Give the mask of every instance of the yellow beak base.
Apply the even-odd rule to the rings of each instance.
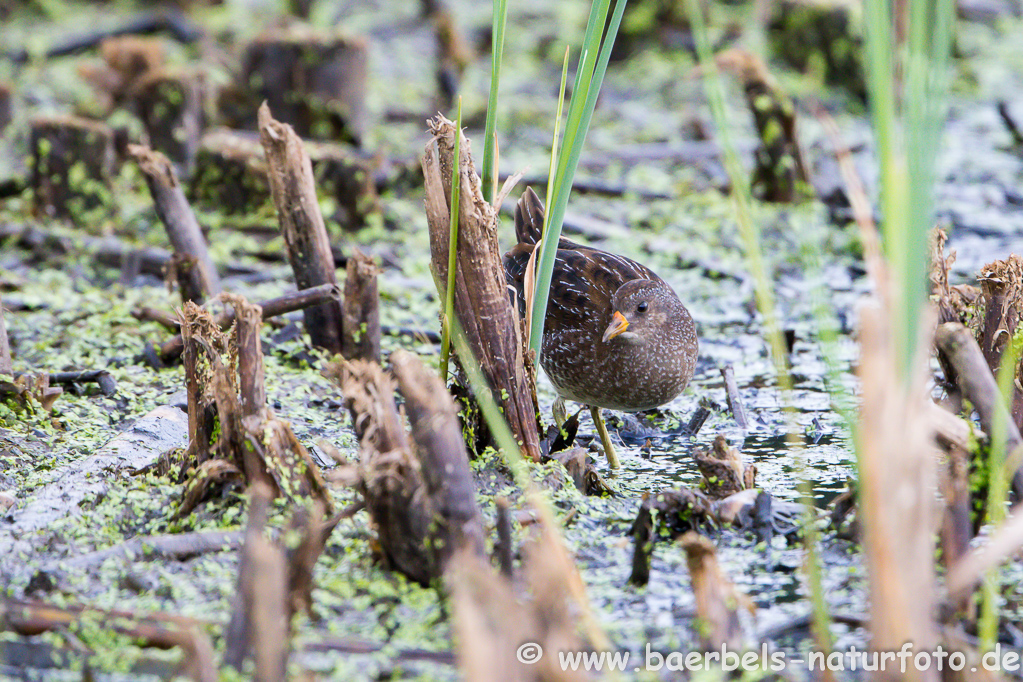
[[[616,311],[613,316],[611,322],[603,334],[602,341],[605,343],[626,331],[630,323],[621,312]]]

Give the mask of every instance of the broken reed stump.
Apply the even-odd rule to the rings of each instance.
[[[300,139],[292,127],[273,119],[269,108],[265,102],[260,107],[258,115],[261,140],[266,154],[271,190],[297,285],[301,289],[327,284],[336,284],[335,265],[328,236],[319,207],[311,164]],[[306,328],[313,344],[335,354],[342,353],[343,317],[340,305],[332,301],[304,311]]]
[[[326,284],[290,293],[277,298],[258,303],[262,313],[262,320],[265,321],[288,313],[323,304],[325,301],[341,301],[341,292],[338,286],[334,284]],[[181,355],[183,348],[183,340],[180,334],[163,344],[160,350],[160,358],[167,363]],[[227,309],[215,317],[216,324],[222,329],[227,329],[234,322],[235,314],[233,310]],[[175,320],[175,329],[179,326]]]
[[[241,471],[247,485],[262,484],[290,500],[302,503],[309,499],[319,502],[327,510],[331,510],[331,502],[319,469],[307,450],[298,440],[287,423],[277,418],[265,404],[265,390],[261,384],[263,356],[257,337],[261,318],[258,306],[251,306],[238,295],[227,298],[236,308],[240,330],[236,335],[223,334],[209,312],[188,301],[180,314],[185,343],[186,377],[188,386],[190,430],[193,434],[193,411],[203,418],[211,414],[219,428],[215,442],[212,434],[191,435],[184,467],[196,466],[197,473],[186,486],[185,501],[177,515],[186,513],[203,499],[203,494],[194,492],[196,488],[206,489],[202,470],[207,464],[220,466],[226,472],[232,467]],[[189,363],[189,350],[193,346],[197,357]],[[196,422],[201,430],[209,428],[202,418]],[[239,370],[243,368],[247,375],[239,378]]]
[[[144,126],[152,148],[165,154],[181,168],[186,175],[191,173],[199,146],[204,122],[203,94],[205,81],[199,72],[174,72],[160,69],[147,73],[133,85],[132,94],[136,111]]]
[[[239,370],[239,392],[241,400],[241,412],[244,417],[259,415],[266,404],[263,357],[260,334],[263,318],[262,310],[258,304],[250,304],[243,297],[234,295],[224,295],[224,301],[232,305],[235,312]]]
[[[997,377],[1005,350],[1014,338],[1023,315],[1023,258],[1017,255],[1010,255],[1007,259],[990,263],[983,267],[978,277],[981,286],[984,315],[978,340],[992,375]],[[1017,358],[1015,367],[1009,369],[1014,375],[1011,409],[1012,419],[1018,430],[1023,431],[1023,390],[1019,387],[1023,376],[1023,358]]]
[[[240,87],[254,103],[265,102],[279,120],[292,126],[299,136],[317,139],[330,139],[360,145],[368,124],[365,105],[368,73],[368,44],[364,37],[315,32],[299,27],[269,31],[252,41],[245,50]]]
[[[696,605],[696,627],[702,647],[706,652],[725,649],[734,652],[741,652],[744,648],[743,633],[739,615],[739,606],[751,607],[749,601],[726,576],[718,563],[714,544],[705,537],[691,531],[681,537],[679,541],[685,553]]]
[[[377,277],[380,271],[371,257],[365,255],[356,248],[348,258],[346,269],[346,278],[342,308],[343,314],[342,355],[347,359],[358,359],[379,362],[381,357],[381,333]]]
[[[507,290],[497,234],[498,213],[483,198],[467,138],[461,139],[459,164],[461,188],[458,224],[457,262],[454,309],[473,355],[469,358],[458,358],[461,363],[478,362],[525,456],[540,462],[540,451],[532,364],[526,361],[518,315],[512,306]],[[450,198],[453,172],[454,134],[461,134],[452,122],[439,115],[428,122],[433,140],[427,145],[422,161],[426,190],[426,207],[431,243],[431,269],[437,283],[446,283],[448,274],[448,252],[450,221]]]
[[[944,362],[953,372],[953,377],[946,377],[956,384],[977,412],[982,430],[992,438],[996,421],[1000,422],[1005,430],[1005,444],[1007,457],[1016,451],[1023,442],[1018,428],[1003,404],[997,384],[980,347],[969,329],[955,321],[938,325],[935,334],[935,345],[940,356],[944,356]],[[1014,502],[1023,500],[1023,466],[1017,466],[1011,480],[1011,497]]]
[[[456,404],[450,396],[443,381],[434,373],[425,368],[418,356],[403,350],[397,350],[389,357],[400,392],[403,396],[426,489],[434,508],[434,523],[433,550],[441,566],[446,566],[455,551],[467,547],[482,557],[485,547],[482,518],[476,502],[476,494]]]
[[[725,436],[720,434],[713,441],[710,453],[705,452],[702,448],[697,448],[693,454],[703,478],[701,486],[708,496],[714,499],[721,499],[740,491],[757,487],[755,481],[757,469],[755,464],[745,464],[740,450],[730,447]]]
[[[185,374],[189,440],[185,462],[200,466],[210,459],[210,449],[217,422],[215,404],[205,387],[211,379],[209,368],[209,355],[228,353],[224,336],[213,324],[208,314],[201,315],[194,303],[185,302],[183,309],[178,313],[183,347],[182,355]]]
[[[391,359],[412,427],[412,441],[405,431],[394,400],[395,380],[375,363],[360,360],[332,365],[327,374],[340,385],[360,443],[360,487],[386,563],[424,586],[441,577],[455,552],[462,550],[481,557],[484,550],[484,534],[456,407],[442,382],[424,368],[416,355],[396,350]]]
[[[733,74],[743,86],[747,103],[753,116],[760,143],[754,155],[755,166],[750,186],[755,195],[765,201],[791,203],[807,197],[811,187],[810,180],[799,144],[796,127],[796,111],[792,98],[784,92],[759,57],[739,48],[733,48],[720,53],[714,58],[718,67]]]
[[[603,649],[607,643],[595,641],[597,633],[589,632],[588,642],[579,634],[588,624],[583,615],[587,605],[579,601],[579,593],[574,584],[579,579],[571,563],[564,563],[565,554],[560,542],[544,524],[540,533],[523,546],[522,581],[526,589],[521,591],[516,582],[498,573],[485,561],[466,552],[456,557],[445,577],[445,585],[450,597],[459,667],[467,680],[492,682],[557,680],[563,682],[592,679],[587,673],[574,671],[559,664],[558,652]]]
[[[225,645],[224,664],[240,671],[246,659],[251,655],[255,663],[254,679],[268,682],[284,679],[289,650],[289,625],[286,563],[283,550],[264,536],[269,506],[273,493],[264,486],[255,486],[251,494],[244,542],[239,565],[238,586],[233,599],[231,619],[225,630]]]
[[[190,196],[197,206],[230,214],[257,213],[269,202],[271,194],[264,150],[256,137],[223,128],[207,131],[200,140],[196,155],[195,167],[190,180],[189,191]]]
[[[50,217],[67,218],[79,224],[87,223],[91,216],[105,213],[112,204],[111,180],[115,173],[116,158],[113,131],[104,123],[71,116],[38,117],[31,122],[30,145],[32,156],[32,184],[35,210]]]
[[[157,214],[163,224],[176,255],[190,263],[185,273],[178,274],[183,299],[201,303],[208,297],[220,293],[221,287],[219,277],[208,251],[206,241],[172,165],[167,156],[142,145],[129,145],[129,153],[134,157],[142,171],[153,199]]]

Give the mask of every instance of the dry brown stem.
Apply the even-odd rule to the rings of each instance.
[[[459,166],[461,187],[458,226],[457,265],[455,292],[455,312],[475,358],[460,358],[461,362],[478,362],[515,436],[527,457],[539,462],[540,454],[532,370],[525,362],[518,317],[509,300],[497,236],[497,213],[483,198],[467,138],[461,137]],[[429,224],[432,256],[431,266],[436,282],[447,282],[450,217],[450,189],[452,185],[454,144],[455,125],[441,115],[430,121],[430,130],[434,137],[427,146],[422,162],[426,187],[426,210]]]
[[[358,359],[380,362],[381,354],[381,333],[377,277],[380,271],[372,258],[355,248],[347,260],[343,308],[343,321],[342,354],[347,360]]]
[[[188,299],[200,304],[206,297],[220,293],[221,288],[219,276],[209,254],[204,236],[169,160],[165,155],[142,145],[129,145],[129,153],[134,157],[142,171],[153,199],[157,214],[163,224],[176,254],[194,259],[194,265],[186,275],[193,280],[185,290],[202,293],[200,297]]]
[[[739,617],[739,607],[751,608],[748,599],[737,590],[732,582],[726,577],[717,560],[715,547],[707,538],[691,531],[681,537],[680,543],[685,552],[693,590],[696,600],[697,626],[704,651],[720,650],[723,646],[734,652],[742,651],[744,646],[742,626]]]
[[[259,109],[260,137],[266,154],[271,191],[298,288],[303,289],[326,284],[336,284],[335,265],[327,233],[319,207],[311,163],[299,137],[291,127],[273,119],[269,107],[264,103]],[[339,305],[333,301],[305,310],[306,329],[315,345],[335,354],[342,351],[342,313]]]

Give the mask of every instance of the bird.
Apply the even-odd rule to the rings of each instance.
[[[651,409],[671,401],[685,389],[693,375],[698,354],[696,323],[673,289],[651,269],[627,257],[582,245],[561,237],[558,245],[540,349],[540,364],[561,399],[577,402],[589,407],[611,469],[620,466],[600,409],[635,412]],[[507,284],[515,291],[520,315],[526,316],[525,276],[540,254],[530,259],[542,235],[545,206],[532,188],[527,188],[515,207],[516,245],[504,255],[503,262]]]

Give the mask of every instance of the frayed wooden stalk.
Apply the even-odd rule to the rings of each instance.
[[[325,284],[336,284],[335,265],[328,236],[319,207],[311,164],[299,137],[291,127],[273,119],[269,108],[265,102],[259,107],[259,121],[260,135],[269,167],[270,186],[298,288],[304,289]],[[335,301],[304,310],[306,327],[313,344],[335,354],[342,352],[342,310]]]
[[[870,588],[872,650],[879,651],[895,650],[910,641],[917,650],[931,650],[938,641],[933,616],[936,596],[934,566],[934,531],[938,527],[935,464],[932,426],[926,414],[923,385],[925,352],[918,351],[910,380],[900,381],[896,345],[890,328],[883,320],[884,313],[880,305],[861,307],[861,361],[857,372],[863,387],[858,429],[860,472],[860,520]],[[934,674],[909,668],[910,679],[935,679]],[[883,679],[907,679],[890,669]]]
[[[266,396],[264,378],[264,366],[260,332],[263,320],[263,312],[259,304],[251,304],[239,295],[224,295],[223,300],[232,306],[236,322],[241,404],[241,414],[245,417],[260,414],[266,405]]]
[[[13,376],[13,367],[9,341],[6,329],[5,318],[2,300],[0,298],[0,375],[8,375]]]
[[[731,581],[726,577],[717,560],[715,547],[708,539],[694,532],[687,532],[679,541],[686,554],[687,564],[696,601],[696,628],[704,651],[720,650],[724,647],[733,652],[741,652],[744,647],[743,631],[739,615],[740,606],[752,610],[752,606],[747,597],[739,592]]]
[[[726,391],[726,396],[729,409],[732,413],[737,425],[744,430],[748,429],[748,422],[743,404],[740,396],[735,378],[733,366],[729,365],[720,370],[722,375]]]
[[[714,523],[712,503],[702,492],[685,488],[665,491],[654,494],[644,493],[639,510],[630,530],[634,543],[634,549],[630,582],[637,585],[644,585],[649,581],[650,563],[655,542],[659,533],[663,532],[674,538],[687,532],[710,526]],[[657,524],[655,529],[655,515]]]
[[[565,468],[577,489],[586,496],[615,495],[614,491],[601,476],[589,456],[589,452],[586,448],[576,447],[566,450],[561,450],[549,456],[549,458],[560,462]]]
[[[996,377],[1001,367],[1003,354],[1017,332],[1023,312],[1023,257],[1011,255],[1006,259],[988,264],[982,269],[978,278],[981,285],[984,307],[984,316],[978,340],[992,374]],[[1023,430],[1023,391],[1020,387],[1023,359],[1018,358],[1016,367],[1010,368],[1014,376],[1011,406],[1012,419],[1018,430]]]
[[[394,380],[376,364],[363,361],[346,362],[329,370],[333,378],[340,383],[361,447],[360,486],[387,564],[424,585],[440,577],[456,551],[463,548],[477,556],[483,553],[483,530],[455,406],[440,380],[425,370],[416,356],[400,350],[392,356],[392,364],[406,402],[415,442],[414,446],[405,431],[394,400]]]
[[[322,304],[329,301],[341,301],[341,293],[339,287],[334,284],[326,284],[301,290],[259,303],[262,322],[291,312]],[[178,335],[165,343],[160,350],[160,357],[165,361],[172,361],[181,354],[183,347],[182,337]],[[234,309],[228,309],[217,315],[215,321],[220,328],[226,330],[235,320]],[[133,311],[135,317],[143,316],[148,319],[154,319],[167,326],[168,320],[158,311],[142,309],[137,316]],[[172,324],[175,329],[179,326],[176,321]]]
[[[269,202],[271,194],[266,165],[265,153],[259,140],[253,135],[223,128],[215,128],[205,133],[200,140],[195,159],[195,166],[190,179],[189,194],[197,206],[229,214],[244,214],[257,212]]]
[[[355,248],[347,261],[344,295],[342,308],[343,314],[342,356],[349,360],[358,359],[379,362],[381,355],[381,334],[377,277],[380,271],[371,257],[365,255]]]
[[[205,388],[212,379],[209,354],[225,350],[223,336],[213,324],[209,314],[191,302],[185,302],[179,316],[183,346],[183,361],[185,372],[189,429],[189,442],[186,463],[201,465],[210,458],[211,442],[216,423],[215,403]],[[209,341],[217,342],[220,348],[214,352]]]
[[[245,341],[242,351],[247,355],[243,362],[238,358],[239,348],[217,327],[208,311],[187,302],[182,315],[182,325],[186,346],[186,376],[188,383],[190,428],[194,409],[219,421],[220,433],[213,449],[217,458],[229,462],[244,472],[245,480],[249,485],[258,483],[293,500],[315,499],[330,510],[330,500],[318,467],[306,449],[297,439],[288,424],[277,418],[265,404],[265,389],[261,386],[262,358],[259,342],[252,339],[258,332],[260,314],[257,306],[250,306],[238,295],[228,298],[239,313],[239,324],[247,328],[236,337]],[[211,458],[209,442],[213,431],[203,436],[193,436],[185,466],[200,464]],[[246,376],[242,381],[237,375],[239,366],[245,366]],[[245,413],[239,395],[239,383],[244,391]],[[189,363],[189,349],[195,347],[196,358]],[[203,429],[212,427],[200,423]],[[221,359],[228,356],[228,364]],[[207,406],[215,406],[212,413]]]
[[[497,237],[497,213],[483,198],[467,140],[463,137],[460,143],[461,190],[455,292],[455,314],[463,329],[468,343],[500,405],[512,431],[527,457],[539,462],[540,454],[532,369],[524,359],[519,320],[508,295]],[[432,261],[431,268],[437,282],[446,282],[450,216],[449,198],[452,181],[454,135],[459,133],[452,122],[441,116],[430,121],[430,130],[434,137],[427,146],[422,162],[426,188],[426,209],[430,232]],[[473,362],[473,358],[460,358],[460,362]]]
[[[225,645],[224,664],[240,671],[245,660],[252,653],[255,664],[254,679],[268,682],[284,679],[289,649],[289,619],[286,588],[287,580],[284,553],[277,545],[263,536],[272,492],[263,486],[255,486],[251,494],[245,538],[239,569],[238,589],[234,601],[231,619],[225,631]]]
[[[0,134],[4,133],[7,127],[13,121],[13,87],[10,83],[4,82],[0,82]]]
[[[439,377],[425,368],[417,355],[400,349],[391,355],[390,359],[399,390],[404,397],[421,470],[434,511],[435,534],[432,539],[433,549],[441,566],[446,566],[456,549],[467,547],[480,556],[485,551],[482,520],[476,501],[476,495],[456,406]]]
[[[169,160],[164,154],[142,145],[129,145],[129,152],[134,157],[142,171],[153,199],[157,214],[164,226],[176,254],[191,259],[193,264],[186,276],[188,280],[187,286],[182,284],[182,298],[201,304],[206,297],[220,293],[221,288],[219,276],[209,254],[204,236]],[[190,293],[186,299],[186,290]]]

